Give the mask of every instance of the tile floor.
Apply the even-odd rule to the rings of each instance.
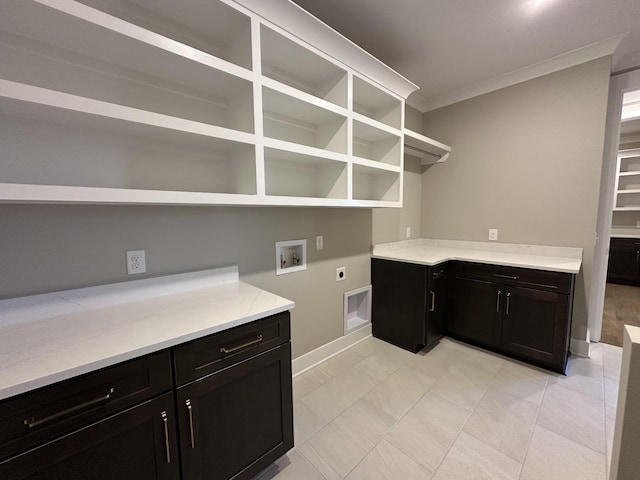
[[[592,344],[592,358],[572,358],[567,377],[520,363],[446,338],[428,354],[420,353],[415,355],[373,338],[369,338],[294,379],[295,448],[259,476],[260,480],[410,479],[489,479],[552,480],[557,479],[606,480],[612,441],[622,348],[605,344]]]

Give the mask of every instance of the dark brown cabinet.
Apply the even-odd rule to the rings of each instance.
[[[626,238],[611,238],[610,245],[607,278],[607,282],[633,285],[640,285],[640,239]]]
[[[447,324],[448,335],[560,372],[565,373],[568,356],[574,283],[574,275],[564,273],[487,265],[456,261],[452,266],[453,274],[451,280]]]
[[[415,353],[426,346],[431,346],[437,343],[444,333],[443,329],[446,285],[445,280],[446,269],[442,266],[431,267],[427,266],[381,259],[372,259],[372,330],[373,336]]]
[[[4,480],[40,479],[45,480],[98,480],[131,479],[141,480],[250,479],[293,447],[293,417],[289,312],[283,312],[160,352],[133,360],[0,402],[0,478]]]

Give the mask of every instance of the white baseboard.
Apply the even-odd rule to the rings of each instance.
[[[574,355],[581,357],[590,358],[590,338],[589,331],[587,331],[587,340],[582,340],[574,338],[570,338],[570,352]]]
[[[349,334],[345,335],[314,350],[292,360],[292,371],[294,377],[324,361],[338,354],[347,349],[371,336],[371,325],[369,324]]]

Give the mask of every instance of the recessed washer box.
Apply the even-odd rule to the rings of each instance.
[[[307,242],[305,238],[301,240],[282,241],[276,242],[276,275],[280,275],[305,270],[307,269],[306,252]]]

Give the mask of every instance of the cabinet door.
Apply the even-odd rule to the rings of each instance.
[[[4,480],[102,480],[125,479],[148,480],[176,480],[180,478],[174,409],[173,393],[167,394],[124,411],[0,463],[0,477]]]
[[[427,332],[425,345],[430,346],[437,342],[444,335],[445,327],[444,323],[445,319],[446,293],[446,280],[442,278],[432,282],[429,286],[428,291],[428,302],[426,328]]]
[[[372,332],[373,336],[413,352],[420,350],[425,344],[426,335],[425,324],[426,298],[426,279],[428,266],[378,259],[372,259]]]
[[[638,279],[638,268],[640,252],[637,247],[616,247],[612,246],[609,253],[608,274],[608,280],[629,280],[633,281]]]
[[[499,346],[501,339],[502,329],[501,320],[504,297],[503,286],[489,281],[467,278],[455,278],[452,283],[451,292],[449,296],[447,322],[447,330],[452,336],[488,346]]]
[[[536,360],[553,366],[560,371],[564,371],[567,355],[568,346],[569,310],[569,296],[557,293],[520,287],[506,287],[505,310],[503,320],[502,346],[505,350],[532,360]]]
[[[278,347],[186,385],[177,390],[177,403],[179,423],[183,474],[185,480],[202,479],[211,480],[250,479],[293,447],[293,424],[291,364],[290,342]]]

